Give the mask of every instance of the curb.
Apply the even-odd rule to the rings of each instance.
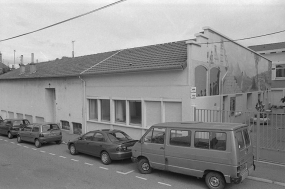
[[[267,179],[255,177],[249,176],[248,175],[247,179],[258,181],[267,183],[279,185],[285,187],[285,183],[277,182],[278,181],[274,181]]]

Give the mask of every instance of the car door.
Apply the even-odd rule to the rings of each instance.
[[[76,145],[77,152],[78,151],[84,153],[89,154],[88,147],[88,145],[86,144],[88,144],[92,141],[93,141],[94,134],[93,130],[92,132],[89,132],[82,136],[81,139],[77,141],[75,145]]]
[[[34,125],[32,129],[32,130],[28,136],[28,141],[33,142],[35,141],[35,138],[38,138],[40,130],[39,126]]]
[[[106,140],[103,134],[99,132],[95,132],[93,139],[93,140],[86,143],[86,149],[88,154],[93,155],[99,157],[100,155],[100,153]]]
[[[8,128],[12,127],[13,124],[12,121],[8,120],[6,123],[6,124],[3,125],[3,134],[8,134],[8,132],[10,129]]]
[[[147,157],[151,165],[151,167],[162,170],[166,169],[165,168],[165,140],[166,128],[156,127],[152,127],[144,137],[142,143],[142,152],[142,156],[143,156]]]
[[[25,141],[29,141],[31,136],[30,135],[30,134],[32,130],[32,125],[27,125],[29,126],[24,127],[22,131],[19,133],[21,137],[21,139]]]
[[[4,120],[4,121],[0,123],[0,132],[1,134],[5,134],[5,129],[7,121],[8,120]]]

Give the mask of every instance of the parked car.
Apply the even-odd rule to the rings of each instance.
[[[211,189],[220,189],[224,188],[226,183],[240,183],[255,170],[252,142],[251,142],[248,130],[248,126],[244,124],[234,123],[213,123],[191,122],[174,122],[172,123],[163,123],[152,126],[132,148],[132,160],[137,163],[139,171],[143,174],[151,173],[152,168],[163,170],[194,176],[200,178],[205,178],[206,185]]]
[[[17,136],[19,130],[29,124],[31,123],[26,119],[6,119],[1,122],[0,123],[0,134],[4,134],[8,136],[9,139],[11,139],[15,136]]]
[[[82,153],[87,154],[101,158],[102,163],[106,165],[111,163],[112,160],[119,160],[131,158],[132,153],[131,149],[138,140],[134,140],[128,135],[124,132],[119,130],[113,130],[105,129],[101,130],[91,131],[81,136],[77,139],[68,142],[68,148],[73,156],[79,152]]]
[[[23,141],[29,142],[33,142],[37,148],[41,147],[42,144],[52,142],[56,142],[57,144],[61,144],[62,142],[62,134],[61,130],[57,124],[55,123],[36,123],[28,125],[19,131],[17,137],[17,142],[20,143]]]

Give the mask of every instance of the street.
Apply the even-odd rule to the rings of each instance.
[[[133,188],[137,189],[156,188],[176,188],[174,189],[184,188],[207,189],[203,179],[198,179],[194,177],[162,171],[155,170],[152,174],[143,175],[138,172],[136,165],[129,160],[119,161],[114,161],[108,166],[102,164],[99,158],[94,157],[81,154],[75,156],[71,156],[65,144],[58,145],[54,144],[48,144],[44,145],[40,148],[35,148],[33,144],[29,143],[17,143],[16,138],[10,139],[4,136],[0,135],[0,161],[1,165],[0,178],[0,189],[44,189],[48,188],[61,189],[69,189],[106,188],[110,189],[117,188],[122,188],[126,189]],[[231,189],[241,188],[245,189],[256,188],[265,189],[272,188],[270,189],[284,188],[277,185],[250,180],[246,179],[244,182],[238,185],[230,184],[226,185],[226,188]]]

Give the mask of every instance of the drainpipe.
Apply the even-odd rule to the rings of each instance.
[[[220,109],[221,115],[220,113],[221,117],[221,119],[220,117],[222,123],[222,114],[223,116],[222,107],[222,101],[223,87],[223,83],[226,76],[228,72],[228,69],[223,77],[222,78],[221,83],[220,87],[221,85],[220,90],[221,88],[220,97]]]
[[[84,80],[79,76],[79,78],[82,82],[83,88],[83,93],[82,102],[83,100],[82,107],[82,112],[83,124],[85,125],[83,125],[85,133],[86,133],[87,129],[86,113],[86,81]]]

